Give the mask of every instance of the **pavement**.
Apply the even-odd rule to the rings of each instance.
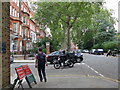
[[[52,76],[48,75],[48,82],[44,83],[46,82],[39,82],[38,80],[37,84],[32,84],[32,87],[35,88],[118,88],[118,83],[114,82],[111,80],[108,79],[110,78],[105,78],[92,76],[78,75],[50,75]],[[23,84],[24,89],[25,88],[29,88],[29,87],[25,81]],[[81,83],[76,83],[79,82]]]
[[[34,63],[36,61],[34,60],[15,60],[12,62],[17,63]]]

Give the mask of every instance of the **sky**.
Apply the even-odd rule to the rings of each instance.
[[[104,6],[108,9],[113,9],[114,10],[113,13],[113,17],[117,18],[118,21],[118,3],[120,0],[105,0],[106,4]],[[116,23],[115,28],[118,32],[118,23]]]

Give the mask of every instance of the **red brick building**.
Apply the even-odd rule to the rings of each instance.
[[[26,48],[27,51],[29,48],[32,48],[32,43],[34,43],[38,40],[36,39],[43,38],[45,34],[39,29],[39,25],[36,25],[36,23],[33,19],[29,19],[32,18],[34,15],[34,11],[31,9],[29,4],[27,3],[29,2],[18,2],[15,0],[9,0],[11,1],[10,4],[10,51],[15,53],[16,52],[18,54],[22,54],[23,48]]]

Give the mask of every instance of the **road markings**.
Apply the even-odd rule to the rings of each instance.
[[[93,71],[97,74],[102,77],[104,77],[104,76],[94,69],[88,65],[84,63],[81,64],[83,64]]]
[[[84,63],[77,63],[77,65],[80,65],[81,64],[86,66],[97,74],[102,77],[104,77],[104,76],[94,69],[88,65]]]

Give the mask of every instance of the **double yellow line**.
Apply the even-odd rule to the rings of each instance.
[[[106,77],[97,76],[87,75],[77,75],[73,74],[70,74],[66,75],[48,75],[48,77],[68,77],[72,76],[70,77],[74,76],[72,77],[77,76],[82,77],[86,77],[99,78],[112,81],[118,83],[120,83],[120,81],[118,80]]]

